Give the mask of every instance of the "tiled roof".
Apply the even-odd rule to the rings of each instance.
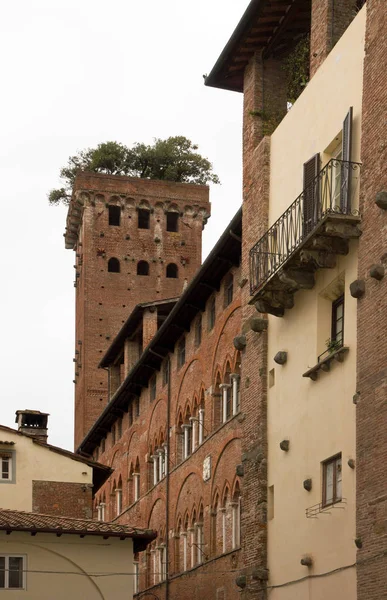
[[[39,533],[54,533],[58,535],[69,534],[84,536],[117,537],[121,539],[133,538],[134,546],[134,551],[140,551],[146,548],[147,544],[156,538],[157,534],[152,530],[136,528],[126,525],[122,525],[114,523],[64,517],[4,509],[0,509],[0,530],[11,532],[16,531],[29,532],[34,534]]]

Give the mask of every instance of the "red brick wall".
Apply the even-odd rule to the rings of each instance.
[[[84,173],[78,176],[75,186],[75,197],[81,195],[84,200],[83,219],[76,249],[76,317],[75,410],[75,448],[102,412],[107,400],[107,376],[105,371],[96,367],[136,303],[180,296],[185,281],[190,280],[201,263],[201,241],[203,225],[209,213],[208,187],[137,179],[133,178]],[[166,232],[166,211],[174,206],[180,213],[178,232]],[[108,203],[121,205],[121,226],[108,226]],[[147,205],[150,209],[150,229],[139,229],[137,208]],[[179,271],[177,279],[165,278],[166,267],[170,262],[177,263]],[[149,264],[150,276],[137,276],[137,262],[145,259]],[[120,260],[120,273],[108,272],[108,261],[112,256]]]
[[[241,565],[241,551],[231,549],[230,508],[228,510],[226,555],[218,556],[213,550],[212,512],[215,497],[223,498],[226,490],[230,499],[238,483],[242,489],[242,504],[243,508],[243,477],[237,477],[236,468],[241,462],[241,423],[245,421],[243,402],[239,413],[217,428],[214,412],[214,386],[218,372],[223,382],[228,361],[232,372],[237,368],[238,355],[232,341],[241,330],[240,285],[240,269],[234,267],[234,300],[224,309],[224,282],[216,296],[216,323],[212,330],[208,331],[207,309],[202,315],[202,340],[199,348],[195,347],[195,320],[186,336],[186,363],[178,369],[176,353],[171,355],[171,404],[169,528],[169,545],[170,599],[195,598],[202,600],[212,600],[223,593],[228,600],[240,597],[235,582],[235,578]],[[107,519],[115,518],[115,498],[110,495],[120,477],[123,483],[123,512],[118,518],[119,522],[155,528],[159,534],[156,546],[166,538],[166,477],[155,485],[149,483],[148,472],[153,473],[153,465],[145,461],[166,438],[167,385],[163,385],[162,370],[157,376],[157,393],[155,401],[150,402],[149,389],[144,389],[140,399],[140,415],[130,427],[128,414],[124,418],[122,438],[112,447],[111,434],[107,438],[105,454],[99,455],[99,461],[113,466],[115,472],[97,495],[96,504],[105,499],[108,506]],[[196,510],[197,519],[201,506],[203,510],[204,564],[182,573],[181,546],[179,555],[178,525],[188,514],[190,523]],[[204,428],[205,440],[190,457],[182,461],[178,451],[179,439],[179,416],[185,418],[188,412],[192,415],[201,398],[205,409]],[[140,463],[140,500],[132,504],[133,482],[127,478],[138,458]],[[140,557],[140,584],[142,589],[154,583],[145,577],[147,556],[145,552]],[[211,456],[211,478],[207,481],[203,481],[203,460]],[[164,598],[165,583],[152,589],[160,599]]]
[[[367,0],[366,51],[364,65],[362,131],[361,213],[363,233],[359,242],[359,278],[365,280],[366,290],[365,296],[358,300],[358,354],[357,361],[358,377],[357,390],[360,394],[357,406],[357,535],[362,540],[362,547],[358,552],[358,600],[378,600],[387,596],[387,471],[386,467],[387,375],[387,277],[379,281],[370,277],[369,271],[372,264],[383,263],[387,273],[387,211],[379,208],[375,203],[376,193],[387,190],[387,123],[386,119],[387,101],[387,13],[385,0]]]
[[[87,484],[45,481],[33,481],[32,499],[33,501],[32,511],[37,513],[63,516],[77,518],[88,519],[92,518],[92,486]]]
[[[356,15],[357,0],[312,0],[311,24],[310,43],[310,77],[312,77],[349,25]]]

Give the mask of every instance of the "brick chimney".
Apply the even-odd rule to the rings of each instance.
[[[16,417],[15,421],[18,425],[18,431],[35,438],[42,442],[47,443],[48,434],[47,431],[47,423],[49,414],[38,411],[26,409],[27,410],[20,410],[16,411]]]

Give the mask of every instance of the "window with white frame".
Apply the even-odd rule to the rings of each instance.
[[[1,466],[0,481],[10,481],[12,478],[12,454],[10,453],[2,453],[0,454]]]
[[[134,553],[133,560],[134,560],[133,564],[134,566],[133,593],[136,594],[139,592],[139,557],[138,553]]]
[[[4,555],[0,555],[0,589],[25,589],[26,556],[16,555]]]

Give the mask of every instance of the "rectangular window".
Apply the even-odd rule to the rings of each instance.
[[[325,506],[341,501],[342,497],[342,459],[341,454],[333,458],[328,460],[323,463],[323,493],[322,504]]]
[[[231,273],[225,278],[224,283],[224,308],[226,308],[232,302],[233,298],[233,276]]]
[[[12,479],[12,454],[10,453],[0,453],[1,468],[0,477],[0,481],[11,481]]]
[[[196,321],[195,326],[195,347],[199,347],[201,343],[202,335],[202,317],[203,316],[199,315]]]
[[[136,397],[135,402],[135,416],[138,417],[140,416],[140,398],[138,397]]]
[[[0,555],[0,589],[25,589],[25,557],[12,555]]]
[[[210,301],[208,309],[208,330],[210,331],[214,328],[216,315],[215,297],[213,297]]]
[[[344,294],[337,299],[337,300],[332,303],[332,315],[331,338],[331,342],[337,346],[337,349],[343,346],[344,320]]]
[[[185,349],[186,351],[185,344],[185,337],[184,337],[179,341],[178,345],[177,354],[177,362],[178,368],[180,368],[184,365],[185,361]]]
[[[168,212],[167,215],[167,231],[172,232],[178,232],[178,220],[179,214],[176,212]]]
[[[152,402],[155,400],[156,396],[156,387],[157,379],[155,374],[151,379],[150,384],[150,401]]]
[[[150,211],[146,209],[138,209],[138,228],[141,229],[149,229],[150,227]]]
[[[165,385],[168,383],[169,379],[169,360],[167,359],[164,365],[163,372],[163,385]]]
[[[109,225],[112,226],[120,226],[120,222],[121,208],[118,206],[113,205],[109,205],[108,209],[109,213]]]
[[[117,421],[117,437],[119,440],[122,436],[122,418],[119,418]]]

